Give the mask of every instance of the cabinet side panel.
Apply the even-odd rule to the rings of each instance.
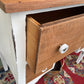
[[[17,69],[16,60],[14,47],[13,43],[12,32],[11,19],[10,14],[8,14],[4,13],[0,8],[0,52],[4,58],[6,62],[10,68],[12,72],[16,79],[17,81]]]

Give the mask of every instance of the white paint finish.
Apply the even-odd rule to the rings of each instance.
[[[11,13],[11,19],[12,23],[13,31],[15,37],[16,47],[16,51],[17,61],[18,75],[18,84],[26,84],[26,33],[25,32],[26,28],[25,30],[26,22],[26,15],[31,14],[42,12],[54,10],[57,10],[67,8],[79,6],[82,6],[80,5],[84,6],[84,4],[81,4],[77,5],[67,6],[59,7],[51,8],[38,10],[28,11],[25,12]]]
[[[26,51],[26,41],[25,30],[25,26],[26,22],[25,21],[26,15],[17,13],[18,14],[11,14],[11,19],[12,23],[13,33],[15,38],[16,50],[17,62],[18,76],[18,84],[26,84],[26,74],[25,76],[26,72],[26,53],[25,55]]]
[[[77,53],[78,51],[78,53],[81,52],[80,55],[79,55],[77,60],[76,61],[77,65],[78,64],[80,63],[84,56],[84,48],[80,49],[79,47],[79,49],[75,51]]]
[[[0,53],[0,57],[4,70],[4,71],[8,71],[8,66],[1,52]]]
[[[12,36],[12,30],[11,26],[12,28],[11,23],[11,19],[10,14],[8,14],[4,13],[0,8],[0,52],[3,56],[3,57],[6,61],[6,62],[9,66],[11,70],[14,75],[14,76],[17,80],[17,72],[16,61],[14,48]]]
[[[45,73],[39,76],[30,82],[26,84],[36,84],[41,77],[45,74],[51,70],[52,69],[49,70]]]

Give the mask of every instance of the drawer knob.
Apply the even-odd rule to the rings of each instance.
[[[41,71],[44,72],[48,69],[46,67],[44,70]]]
[[[69,49],[69,46],[66,44],[64,44],[60,46],[59,51],[62,55],[63,54]]]

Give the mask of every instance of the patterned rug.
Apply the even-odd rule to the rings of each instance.
[[[74,52],[72,53],[63,59],[61,61],[61,66],[62,64],[61,69],[60,71],[51,71],[43,76],[36,84],[84,84],[84,57],[82,60],[79,64],[76,64],[76,61],[80,53],[76,53]]]
[[[0,59],[0,84],[16,84],[15,80],[10,70],[10,68],[6,73],[4,70]]]

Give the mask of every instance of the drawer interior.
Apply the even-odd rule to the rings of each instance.
[[[65,18],[73,16],[84,13],[84,6],[80,6],[82,7],[76,7],[72,8],[64,9],[53,11],[40,13],[28,15],[29,16],[30,16],[34,19],[41,24],[43,24],[49,22],[54,21]]]

